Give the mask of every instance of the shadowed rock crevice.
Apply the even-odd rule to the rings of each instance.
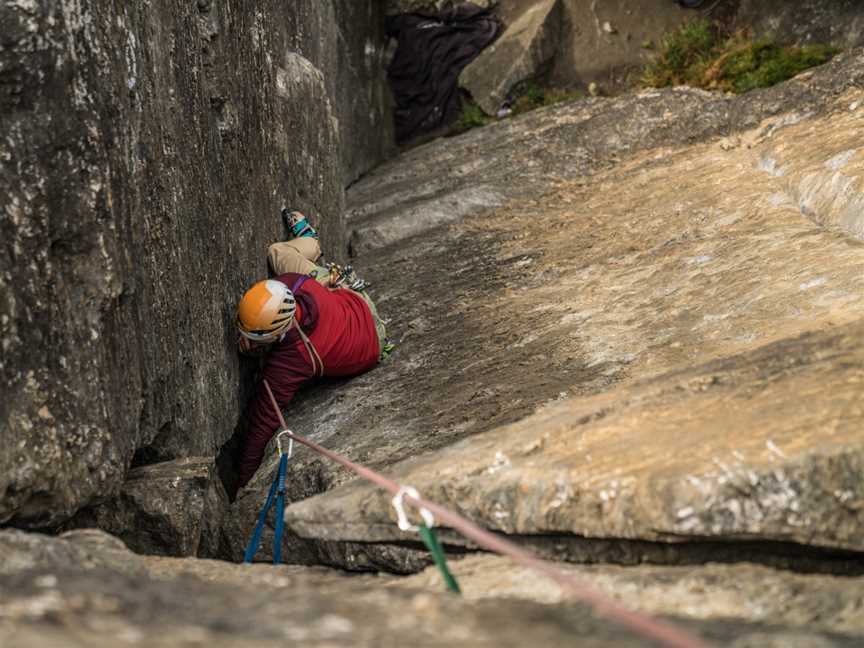
[[[655,542],[616,538],[587,538],[569,534],[537,535],[506,534],[508,539],[549,560],[580,565],[615,565],[632,567],[654,565],[677,566],[696,566],[712,564],[744,564],[760,565],[787,572],[805,574],[821,574],[852,578],[864,576],[864,553],[830,550],[803,544],[766,541],[700,541],[685,537],[676,542]],[[414,543],[351,543],[351,549],[332,553],[324,564],[344,568],[346,554],[362,555],[370,564],[376,560],[380,569],[399,574],[415,573],[431,564],[431,558]],[[447,529],[438,529],[439,539],[453,556],[486,554],[461,536]]]

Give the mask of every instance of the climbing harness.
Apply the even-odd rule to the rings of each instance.
[[[418,532],[422,540],[429,550],[436,565],[449,591],[457,594],[461,593],[458,583],[447,565],[445,553],[433,529],[435,522],[433,514],[427,509],[422,507],[419,509],[422,520],[421,525],[414,525],[409,522],[403,503],[404,496],[408,494],[416,500],[420,497],[418,492],[413,486],[402,486],[391,501],[397,515],[397,523],[400,530]]]
[[[285,487],[287,464],[293,453],[294,434],[285,428],[278,433],[276,438],[279,463],[277,474],[271,486],[265,503],[259,514],[257,523],[244,554],[244,563],[252,563],[260,545],[262,536],[268,513],[274,502],[275,496],[275,529],[273,547],[273,564],[279,564],[281,560],[281,544],[284,527]],[[281,436],[289,434],[289,444],[287,453],[282,449]]]
[[[672,623],[631,610],[586,584],[576,577],[562,571],[553,563],[543,560],[516,544],[490,532],[448,509],[425,499],[406,488],[399,500],[401,504],[407,496],[408,502],[420,510],[424,509],[479,546],[510,558],[515,562],[548,577],[570,592],[575,599],[590,606],[597,615],[610,618],[640,635],[672,648],[714,648],[713,644],[698,637]],[[405,487],[374,471],[297,434],[289,431],[268,382],[264,379],[263,383],[283,431],[279,434],[289,434],[292,439],[347,468],[359,476],[396,496]]]

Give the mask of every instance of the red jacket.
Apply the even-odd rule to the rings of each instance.
[[[365,372],[377,364],[380,352],[374,319],[368,306],[361,296],[349,289],[328,289],[313,279],[307,279],[295,293],[300,315],[299,323],[323,362],[324,376],[350,376]],[[297,331],[292,328],[283,340],[275,344],[267,353],[263,376],[268,382],[281,409],[287,406],[300,386],[314,377],[312,361]],[[240,486],[245,485],[250,480],[261,463],[266,445],[280,425],[262,381],[247,410],[247,432],[240,463]],[[294,286],[302,275],[288,272],[275,278],[290,287]]]

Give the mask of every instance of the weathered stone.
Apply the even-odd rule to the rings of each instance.
[[[733,619],[864,636],[864,579],[795,574],[747,564],[729,565],[710,564],[696,567],[673,567],[561,566],[565,572],[631,608],[655,615],[672,615],[695,619]],[[496,598],[527,599],[549,604],[556,604],[572,598],[572,593],[552,581],[501,557],[481,554],[449,562],[450,569],[458,580],[463,597],[469,600]],[[444,586],[438,570],[431,566],[420,575],[388,581],[387,586],[440,591]]]
[[[538,76],[551,61],[557,50],[561,28],[561,0],[543,0],[525,5],[523,13],[510,24],[502,35],[463,70],[459,77],[460,85],[470,92],[471,96],[487,114],[494,115],[504,102],[512,88],[521,82]]]
[[[859,49],[826,65],[779,86],[733,98],[686,88],[647,92],[610,99],[592,98],[546,108],[470,131],[458,137],[436,141],[411,150],[373,171],[352,187],[347,199],[351,249],[357,255],[500,206],[512,198],[536,199],[557,181],[582,176],[637,151],[662,146],[676,146],[755,129],[765,120],[786,113],[785,119],[793,121],[831,106],[843,93],[864,83],[864,58]]]
[[[592,82],[612,92],[635,85],[645,64],[656,55],[656,47],[667,33],[677,28],[685,21],[698,16],[694,11],[684,9],[676,2],[665,0],[643,0],[638,6],[629,0],[605,0],[599,3],[588,0],[563,0],[561,37],[548,79],[551,85],[587,89]],[[721,3],[721,12],[727,3]]]
[[[238,364],[232,322],[236,302],[245,287],[265,274],[265,247],[282,234],[277,212],[284,203],[309,211],[331,255],[344,249],[343,184],[374,164],[392,143],[392,128],[383,113],[383,7],[377,3],[307,0],[250,9],[238,2],[80,3],[58,1],[2,3],[3,48],[0,54],[0,192],[3,208],[0,230],[0,334],[2,338],[0,432],[5,450],[0,458],[0,520],[30,526],[56,524],[89,502],[117,490],[136,451],[140,462],[162,461],[184,456],[213,455],[232,434],[246,395],[238,384],[250,371]]]
[[[667,91],[611,100],[586,100],[494,126],[408,154],[356,186],[369,197],[378,189],[369,217],[386,229],[387,215],[426,201],[436,168],[455,170],[437,189],[440,202],[474,182],[507,195],[509,181],[529,195],[455,225],[379,248],[356,264],[368,263],[383,313],[392,315],[391,330],[403,340],[391,363],[336,390],[308,392],[288,414],[291,427],[361,462],[391,471],[395,462],[520,419],[548,401],[611,390],[617,382],[672,373],[640,389],[666,394],[632,416],[658,416],[642,438],[625,425],[629,386],[575,406],[553,424],[576,435],[591,429],[631,448],[647,447],[644,471],[632,474],[632,500],[609,499],[614,524],[590,507],[617,477],[609,473],[586,485],[580,476],[592,474],[582,462],[572,476],[587,508],[547,521],[541,503],[517,496],[522,483],[553,488],[557,472],[535,457],[543,475],[511,469],[485,475],[501,445],[490,440],[448,450],[414,473],[408,464],[396,473],[427,487],[432,476],[454,475],[436,489],[495,528],[520,533],[568,532],[604,538],[675,540],[680,535],[783,541],[860,549],[861,517],[831,494],[831,482],[855,496],[854,474],[860,457],[854,390],[857,328],[833,335],[832,328],[862,319],[862,247],[854,217],[864,171],[857,134],[862,129],[862,93],[828,79],[860,75],[860,54],[769,91],[729,100],[686,91]],[[392,518],[385,499],[354,489],[296,505],[292,512],[308,533],[324,540],[393,540]],[[291,498],[296,500],[344,482],[346,474],[303,451],[293,462]],[[647,146],[659,133],[678,143],[724,133],[729,137],[696,146],[658,149],[626,157],[608,171],[589,173],[624,153],[636,128]],[[743,393],[766,391],[764,407],[724,389],[690,397],[710,415],[689,417],[688,384],[711,384],[717,370]],[[759,521],[758,508],[782,495],[783,482],[771,476],[775,467],[794,482],[802,517],[770,506]],[[705,453],[679,459],[666,482],[662,465],[690,430]],[[620,428],[578,423],[582,406],[593,412],[622,407]],[[821,88],[808,113],[775,113],[777,102]],[[712,458],[735,470],[752,470],[760,481],[755,489],[724,476]],[[696,525],[688,532],[676,525],[677,513],[693,505]],[[810,382],[802,372],[785,376],[785,357],[820,374]],[[593,134],[594,154],[576,158],[573,143],[587,142]],[[789,458],[770,465],[769,439]],[[689,482],[675,482],[690,475],[706,486],[704,500]],[[810,405],[792,419],[802,404],[799,390],[811,390]],[[775,392],[758,379],[760,370],[776,378]],[[739,429],[728,432],[718,422],[733,415]],[[724,398],[739,407],[737,413],[719,413]],[[540,418],[536,434],[547,434],[553,419]],[[803,420],[814,425],[795,442]],[[496,480],[510,474],[515,492]],[[731,121],[756,127],[729,131]],[[739,516],[722,508],[734,499]],[[683,379],[681,402],[673,398]]]
[[[330,57],[325,78],[332,98],[331,102],[339,121],[341,147],[340,154],[343,170],[343,185],[347,186],[396,152],[393,116],[393,102],[386,76],[387,41],[383,11],[380,2],[358,2],[354,0],[335,0],[335,25],[339,31],[333,44],[321,38],[322,54]],[[333,25],[321,25],[321,33],[326,34],[333,29]],[[341,257],[344,247],[338,250]]]
[[[391,470],[399,482],[412,484],[431,499],[459,510],[488,528],[516,534],[572,533],[584,537],[634,538],[665,541],[759,539],[864,551],[864,489],[859,478],[864,466],[864,444],[860,432],[864,417],[859,388],[864,375],[864,354],[860,346],[864,324],[858,323],[825,333],[770,345],[754,352],[612,390],[589,399],[567,402],[516,424],[469,439],[430,456],[407,461]],[[293,529],[302,535],[355,541],[405,538],[392,523],[390,500],[357,481],[324,495],[294,504],[286,515]]]
[[[347,643],[353,646],[433,646],[464,644],[479,646],[567,645],[577,635],[581,646],[592,648],[645,645],[644,641],[605,619],[593,616],[583,607],[565,603],[553,607],[528,601],[472,601],[436,592],[381,587],[390,579],[348,577],[309,568],[236,565],[192,559],[143,558],[126,552],[129,561],[144,564],[145,573],[132,574],[112,564],[80,564],[77,559],[69,560],[80,548],[56,548],[76,541],[41,536],[21,541],[19,532],[13,532],[13,543],[39,556],[40,565],[0,571],[0,642],[7,648],[100,647],[143,644],[163,648],[196,645],[223,647],[242,645],[263,648],[284,646],[286,641],[311,646],[330,646]],[[854,646],[861,638],[778,624],[760,625],[733,621],[711,622],[677,621],[689,630],[719,644],[738,647],[795,645]],[[0,547],[10,544],[8,532],[0,532]]]
[[[862,46],[864,13],[856,0],[804,0],[792,3],[781,0],[742,0],[734,2],[705,3],[699,12],[687,9],[669,0],[642,0],[638,6],[629,0],[562,0],[561,36],[557,46],[557,52],[547,81],[555,86],[588,88],[592,82],[615,93],[637,84],[646,63],[652,59],[665,36],[686,21],[701,17],[718,20],[735,30],[747,30],[757,38],[765,37],[785,43],[830,43],[845,48]],[[508,21],[507,14],[543,0],[502,0],[500,14]]]
[[[217,473],[213,458],[195,457],[134,468],[128,474],[119,495],[105,503],[80,511],[66,528],[100,528],[120,538],[129,548],[138,553],[177,556],[213,557],[218,555],[222,519],[228,504],[228,499]]]
[[[787,43],[805,44],[810,43],[827,43],[846,48],[864,45],[864,14],[860,3],[855,0],[801,0],[791,3],[780,0],[741,0],[735,16],[736,26],[750,28],[757,37],[766,37]]]
[[[34,569],[46,568],[73,567],[79,570],[98,569],[106,569],[134,576],[144,574],[145,564],[139,557],[131,553],[122,541],[100,530],[90,529],[69,531],[57,537],[8,529],[0,532],[0,574],[12,575]]]

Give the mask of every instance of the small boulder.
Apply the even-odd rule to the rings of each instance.
[[[510,24],[502,36],[464,69],[460,76],[460,85],[469,91],[475,101],[488,115],[495,115],[511,90],[517,83],[536,77],[555,55],[560,34],[561,20],[561,0],[542,0],[531,5]]]

